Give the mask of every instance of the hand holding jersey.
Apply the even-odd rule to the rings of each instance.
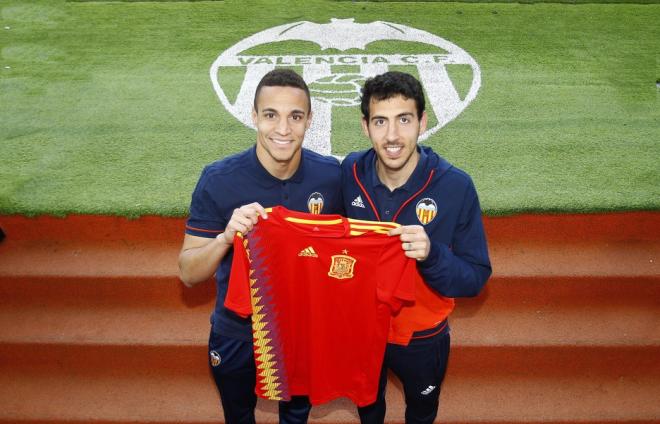
[[[229,246],[233,246],[234,238],[237,233],[247,234],[254,226],[258,221],[259,217],[266,220],[268,216],[264,207],[257,202],[254,202],[235,209],[223,233],[218,234],[217,238]]]
[[[402,248],[404,251],[406,256],[421,261],[426,260],[430,252],[431,242],[423,226],[417,225],[409,225],[407,226],[402,226],[394,229],[389,232],[389,236],[396,236],[398,235],[402,243]]]

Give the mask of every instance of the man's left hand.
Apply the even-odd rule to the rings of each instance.
[[[389,231],[389,236],[394,236],[398,235],[402,243],[402,247],[406,256],[421,261],[426,260],[429,254],[431,245],[430,239],[428,237],[423,226],[419,225],[409,225],[396,228]]]

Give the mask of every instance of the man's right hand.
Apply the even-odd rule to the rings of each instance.
[[[239,232],[246,235],[254,226],[258,222],[258,218],[267,219],[267,212],[259,203],[255,202],[250,204],[244,205],[239,208],[235,209],[226,227],[224,232],[218,235],[217,238],[229,246],[233,246],[233,240],[236,233]]]
[[[183,245],[178,260],[181,281],[187,286],[192,286],[208,279],[214,274],[220,262],[233,246],[233,240],[236,232],[248,233],[258,221],[259,216],[267,220],[267,214],[264,208],[258,203],[251,203],[234,210],[230,220],[227,224],[224,232],[219,234],[215,239],[185,234]]]

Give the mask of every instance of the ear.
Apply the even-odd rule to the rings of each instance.
[[[257,127],[257,112],[253,107],[251,115],[252,117],[252,121],[255,127]]]
[[[420,134],[426,131],[427,125],[427,115],[426,111],[424,111],[420,120]]]
[[[308,113],[308,118],[305,126],[305,130],[308,130],[310,128],[312,121],[313,117],[313,113],[310,109],[309,115]]]
[[[363,117],[362,116],[361,123],[362,128],[364,135],[368,138],[370,138],[369,130],[368,126],[368,122],[367,118]]]

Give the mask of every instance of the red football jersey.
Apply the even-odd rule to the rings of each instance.
[[[260,397],[276,400],[289,400],[292,395],[308,395],[312,404],[324,403],[339,397],[347,397],[360,407],[374,402],[392,314],[398,310],[404,302],[413,301],[418,274],[415,261],[405,256],[398,237],[390,237],[386,233],[399,224],[354,220],[335,215],[316,215],[290,211],[282,207],[274,207],[244,238],[237,236],[234,241],[234,255],[225,306],[243,316],[252,315],[252,321],[257,380],[256,392]]]

